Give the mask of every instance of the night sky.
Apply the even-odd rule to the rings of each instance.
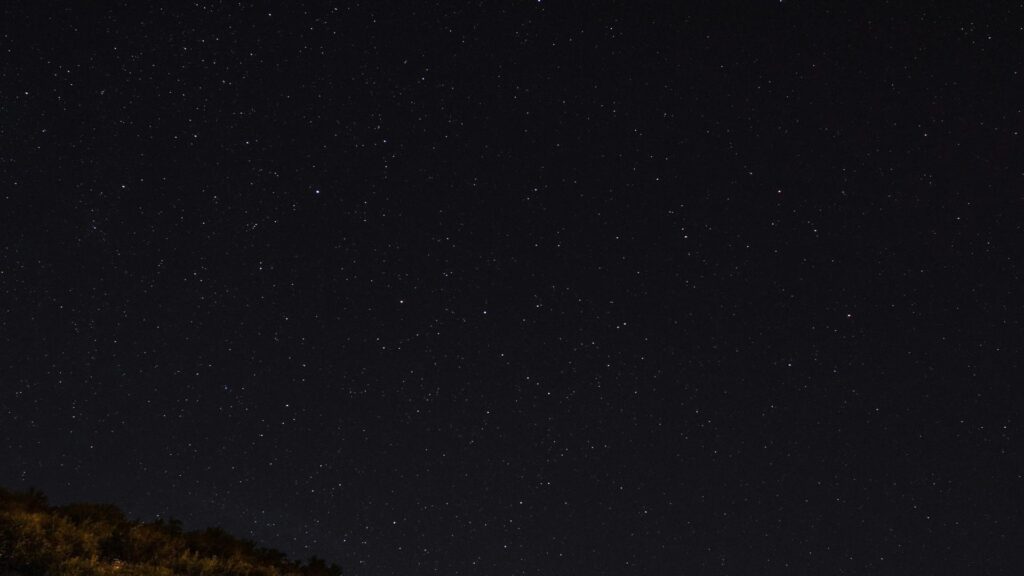
[[[179,517],[189,529],[215,525],[302,558],[315,554],[343,565],[347,576],[464,575],[1019,574],[1024,562],[1024,410],[1022,325],[1024,12],[1019,4],[964,3],[953,12],[914,3],[574,3],[545,1],[333,4],[5,2],[0,22],[0,487],[42,489],[54,501],[114,502],[135,518]]]

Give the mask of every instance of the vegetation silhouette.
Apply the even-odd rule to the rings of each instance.
[[[341,576],[341,569],[314,556],[304,563],[290,560],[280,551],[259,546],[250,541],[237,538],[218,528],[185,532],[178,520],[143,522],[129,520],[117,507],[105,504],[76,503],[63,506],[50,506],[44,493],[34,489],[19,493],[0,488],[0,574],[10,573],[31,576]]]

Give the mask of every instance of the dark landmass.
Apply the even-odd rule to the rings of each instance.
[[[50,506],[45,495],[37,490],[20,493],[0,489],[0,574],[78,576],[171,576],[175,575],[208,576],[218,575],[233,576],[340,576],[342,572],[338,566],[314,557],[303,563],[289,559],[280,551],[259,546],[253,542],[237,538],[218,528],[185,532],[176,520],[147,522],[129,520],[118,507],[105,504],[77,503],[61,506]]]

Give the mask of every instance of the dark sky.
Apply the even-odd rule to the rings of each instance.
[[[1018,574],[1024,563],[1022,333],[1022,9],[969,2],[948,13],[933,7],[789,2],[615,4],[547,1],[294,4],[4,3],[0,31],[0,486],[43,489],[55,501],[115,502],[137,518],[174,515],[190,529],[216,525],[303,558],[315,553],[344,565],[347,575]]]

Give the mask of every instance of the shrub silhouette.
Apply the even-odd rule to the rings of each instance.
[[[79,503],[55,507],[49,506],[45,493],[32,489],[24,494],[0,489],[0,572],[12,570],[25,576],[215,576],[342,576],[338,566],[313,556],[307,563],[291,561],[281,551],[260,547],[251,541],[235,538],[219,527],[185,533],[179,521],[174,520],[143,523],[128,520],[118,508],[110,505]]]

